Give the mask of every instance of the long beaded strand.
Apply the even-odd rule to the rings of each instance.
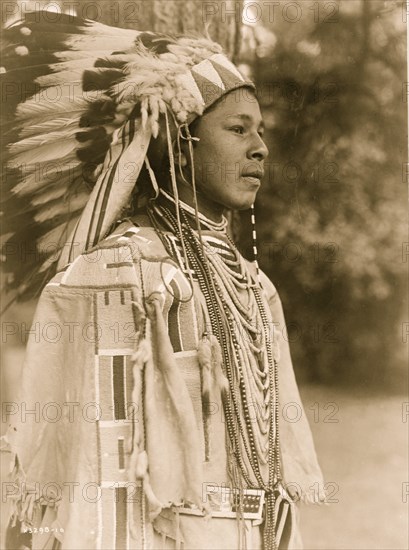
[[[254,262],[256,269],[257,280],[260,285],[260,273],[258,261],[257,235],[256,231],[255,212],[254,204],[252,204],[251,207],[251,216],[252,232],[253,248],[253,252]]]
[[[189,231],[186,236],[186,249],[188,257],[198,277],[199,284],[204,296],[209,309],[209,314],[213,332],[220,343],[224,359],[224,364],[232,395],[234,395],[234,387],[233,376],[230,368],[231,360],[225,333],[222,328],[223,324],[219,311],[213,305],[218,302],[216,296],[220,296],[220,289],[214,290],[213,285],[214,281],[209,273],[207,273],[207,263],[203,262],[201,247],[197,245],[196,256],[191,249],[192,242]],[[226,422],[231,440],[234,447],[239,438],[235,426],[234,417],[239,425],[239,429],[242,434],[243,430],[241,424],[239,407],[236,399],[233,398],[234,416],[229,399],[224,398],[223,403],[225,408]],[[253,485],[250,479],[241,456],[238,450],[235,455],[240,467],[243,476],[249,486]],[[164,209],[174,227],[174,231],[178,230],[177,226],[170,212]],[[243,443],[250,463],[251,463],[251,454],[244,439]],[[211,288],[213,291],[213,298],[211,295]]]
[[[182,209],[183,225],[179,225],[169,210],[162,209],[179,240],[184,240],[187,259],[197,275],[200,287],[207,303],[213,332],[220,342],[224,359],[224,365],[230,388],[230,399],[224,399],[226,422],[233,451],[240,470],[248,486],[254,486],[250,479],[239,448],[236,444],[238,440],[237,428],[240,433],[242,443],[249,462],[260,488],[264,489],[266,493],[266,518],[263,539],[265,550],[276,550],[275,531],[275,497],[274,490],[276,482],[281,479],[278,428],[278,378],[277,365],[273,355],[268,332],[268,320],[258,287],[251,285],[264,328],[264,339],[266,347],[269,368],[270,390],[270,422],[268,456],[268,462],[269,478],[266,484],[262,478],[258,463],[259,459],[255,444],[252,422],[248,408],[247,392],[243,377],[240,373],[240,366],[241,360],[239,350],[240,346],[235,335],[233,315],[229,314],[229,307],[224,298],[223,290],[219,285],[216,277],[212,276],[207,258],[201,257],[205,254]],[[239,389],[247,436],[246,438],[240,418],[240,406],[235,393],[234,374],[231,367],[231,358],[227,341],[232,341],[232,348],[236,359],[235,363],[239,370]],[[221,316],[221,311],[215,306],[219,298],[222,302],[222,306],[227,322],[226,326]],[[224,332],[228,326],[229,338]],[[212,262],[213,268],[218,269],[216,265]],[[250,448],[246,444],[247,437],[249,442]],[[233,305],[237,308],[236,299]]]
[[[269,488],[264,482],[262,478],[258,463],[258,458],[255,443],[251,416],[248,407],[248,401],[246,392],[246,388],[243,382],[243,375],[239,376],[239,387],[242,398],[242,403],[245,423],[249,440],[250,448],[250,454],[248,452],[243,431],[241,429],[242,440],[249,458],[249,461],[258,484],[267,491]],[[231,318],[227,313],[227,306],[223,296],[224,294],[222,290],[217,283],[216,279],[212,279],[211,273],[209,279],[213,281],[216,291],[216,296],[220,297],[228,322],[230,330],[231,338],[233,345],[233,350],[236,356],[236,363],[240,369],[240,361],[239,350],[240,346],[234,333],[234,329],[231,325]],[[194,234],[189,225],[185,225],[189,244],[195,244],[196,239]],[[233,378],[229,361],[225,362],[227,374],[231,389],[233,387]],[[232,392],[233,402],[236,414],[239,416],[239,411],[240,407],[234,396],[234,392]],[[202,252],[198,246],[196,252],[200,255]],[[206,270],[207,266],[205,262],[203,266]],[[226,337],[222,339],[226,342]],[[186,218],[182,221],[187,222]]]

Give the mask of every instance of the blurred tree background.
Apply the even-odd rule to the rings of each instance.
[[[407,99],[405,11],[402,2],[374,0],[342,0],[327,2],[246,2],[244,12],[245,26],[242,56],[259,88],[259,97],[267,128],[267,141],[270,151],[265,181],[257,201],[257,222],[260,265],[278,287],[284,305],[295,366],[300,379],[317,382],[371,386],[381,390],[406,387],[405,333],[407,326],[407,222],[406,188],[407,148],[406,123]],[[242,251],[250,250],[247,216],[243,214]]]

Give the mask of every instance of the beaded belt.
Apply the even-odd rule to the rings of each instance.
[[[261,522],[263,518],[263,508],[265,497],[265,491],[260,489],[244,489],[241,491],[222,486],[212,485],[208,485],[203,495],[204,502],[208,503],[210,508],[212,517],[229,518],[236,518],[238,514],[242,514],[243,519],[258,520]],[[185,503],[185,506],[174,508],[174,510],[182,514],[197,515],[203,515],[202,511],[194,505],[188,507]]]
[[[203,500],[210,505],[211,513],[212,517],[227,518],[237,518],[237,514],[241,512],[243,519],[253,520],[253,525],[260,525],[264,519],[263,511],[264,513],[265,491],[260,489],[244,489],[240,491],[236,489],[232,489],[222,486],[208,485],[203,495]],[[293,505],[293,501],[281,484],[275,491],[275,521],[276,541],[279,542],[284,535],[285,539],[291,540],[293,532],[294,526],[291,509]],[[185,505],[181,507],[173,507],[173,510],[181,514],[203,516],[203,512],[199,508],[194,505],[189,506]]]

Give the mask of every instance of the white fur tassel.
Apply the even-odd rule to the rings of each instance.
[[[142,484],[142,498],[146,497],[149,504],[152,517],[156,517],[162,508],[162,505],[153,492],[150,482],[148,470],[149,462],[146,450],[141,449],[141,443],[142,435],[137,422],[134,422],[134,429],[133,448],[128,469],[128,477],[129,481],[133,482],[137,479],[141,480]],[[138,343],[138,347],[132,355],[134,383],[132,395],[132,402],[136,404],[141,402],[142,392],[142,372],[145,365],[151,355],[150,343],[145,338]],[[130,525],[130,529],[133,534],[134,538],[138,537],[137,529],[132,519]],[[138,302],[133,302],[134,306],[139,306]]]
[[[212,351],[211,342],[209,338],[205,335],[203,339],[199,342],[198,351],[198,358],[199,364],[202,370],[202,396],[205,403],[209,404],[210,400],[210,396],[212,377]],[[210,409],[206,406],[205,409],[207,411]]]
[[[135,470],[135,474],[137,478],[138,479],[142,479],[146,476],[148,469],[148,458],[147,454],[145,450],[144,450],[140,452],[139,453],[136,458]]]
[[[228,392],[229,388],[229,384],[227,379],[223,371],[222,366],[223,363],[221,350],[220,345],[217,339],[214,335],[211,335],[212,355],[213,371],[213,375],[217,386],[222,394]]]
[[[203,339],[199,342],[198,351],[198,360],[202,369],[203,389],[203,396],[204,400],[209,400],[211,387],[213,384],[223,394],[228,391],[229,387],[228,381],[222,369],[222,355],[219,342],[215,336],[211,334],[210,336],[205,335]]]

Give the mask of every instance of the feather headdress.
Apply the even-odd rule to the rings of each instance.
[[[36,11],[8,27],[3,34],[3,66],[0,70],[6,104],[2,130],[3,168],[3,234],[8,233],[2,250],[5,271],[11,275],[6,278],[6,289],[16,289],[18,298],[27,298],[38,292],[57,268],[61,268],[105,237],[130,200],[146,157],[150,139],[158,137],[160,116],[170,117],[177,126],[189,124],[223,95],[239,87],[254,87],[223,54],[221,46],[207,38],[167,36],[112,27],[70,15],[61,14],[50,22],[47,11]]]

